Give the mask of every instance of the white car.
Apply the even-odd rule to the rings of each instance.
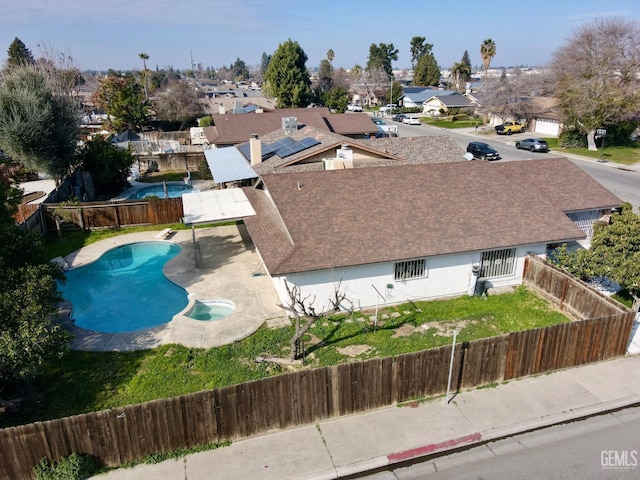
[[[362,112],[363,110],[362,106],[358,104],[348,104],[347,109],[349,111],[358,112]]]
[[[413,125],[421,125],[421,123],[418,117],[410,116],[408,116],[403,118],[402,122],[406,124]]]

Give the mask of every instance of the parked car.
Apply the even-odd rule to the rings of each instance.
[[[522,132],[526,129],[523,123],[517,122],[513,122],[504,122],[503,124],[495,126],[495,130],[497,134],[503,134],[510,135],[513,133],[518,133]]]
[[[405,124],[414,125],[421,125],[421,123],[418,117],[411,116],[407,116],[401,121]]]
[[[402,122],[403,120],[407,115],[403,114],[395,114],[392,116],[392,120],[398,122]]]
[[[359,104],[348,104],[347,109],[349,111],[358,112],[362,112],[363,110],[362,106]]]
[[[542,139],[534,138],[528,138],[518,141],[517,141],[515,145],[517,149],[526,149],[532,152],[536,151],[539,152],[548,152],[549,150],[548,143]]]
[[[381,119],[377,118],[372,118],[373,123],[375,123],[377,125],[386,125],[385,121]]]
[[[467,147],[467,152],[472,154],[474,159],[479,159],[491,161],[495,160],[499,160],[502,158],[497,151],[487,143],[479,142],[470,142]]]

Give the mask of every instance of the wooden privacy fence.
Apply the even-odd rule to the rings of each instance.
[[[22,219],[26,220],[41,213],[44,220],[43,232],[56,232],[55,216],[63,212],[63,229],[86,229],[117,228],[125,226],[146,225],[157,225],[175,223],[181,223],[183,216],[183,205],[181,196],[176,198],[135,200],[104,202],[86,202],[76,205],[69,205],[42,203],[35,209],[30,205],[21,205],[15,220]]]
[[[237,439],[272,430],[308,424],[330,418],[374,409],[417,398],[444,394],[447,388],[451,345],[408,354],[303,371],[177,397],[0,430],[0,478],[23,479],[32,478],[32,469],[44,456],[55,461],[74,452],[91,455],[104,465],[115,466],[155,453],[163,453],[179,448]],[[598,312],[610,311],[610,315],[457,344],[455,348],[452,387],[458,390],[625,355],[634,319],[633,311],[609,302],[604,296],[595,295],[610,306],[595,308]],[[557,290],[555,282],[536,284],[536,288],[554,287],[545,293],[564,292],[555,302],[575,299],[574,310],[592,300],[580,300],[582,294],[568,292],[584,285],[570,282]],[[535,275],[527,281],[535,282]]]

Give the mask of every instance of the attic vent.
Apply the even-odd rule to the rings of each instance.
[[[295,117],[283,117],[282,120],[282,128],[286,131],[284,132],[288,135],[292,134],[296,132],[298,128],[297,122],[297,118]]]
[[[348,146],[348,145],[343,144],[340,149],[336,149],[336,156],[338,159],[342,159],[352,163],[353,159],[353,152]]]

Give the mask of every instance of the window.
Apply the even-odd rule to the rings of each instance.
[[[508,249],[483,252],[482,254],[481,267],[479,277],[487,278],[512,275],[514,273],[515,263],[515,258],[516,248]]]
[[[399,262],[395,263],[395,274],[394,276],[395,280],[408,280],[406,279],[425,277],[427,272],[426,269],[426,259],[420,259],[418,260],[414,260]]]

